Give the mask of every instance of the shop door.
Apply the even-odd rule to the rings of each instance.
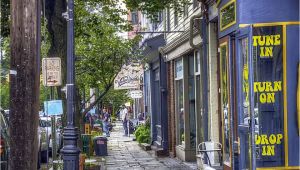
[[[230,50],[231,52],[230,36],[220,39],[219,49],[220,55],[219,59],[220,67],[220,75],[219,73],[220,79],[219,77],[220,83],[220,96],[221,103],[220,101],[220,106],[222,125],[221,130],[222,128],[222,135],[223,157],[223,161],[224,169],[231,169],[233,164],[232,159],[232,127],[231,108],[230,95],[230,73],[229,69],[230,65]]]
[[[237,83],[238,91],[237,96],[238,100],[238,143],[239,165],[239,169],[243,170],[250,169],[250,162],[251,144],[250,139],[251,135],[250,126],[251,119],[250,118],[250,103],[249,96],[250,98],[249,87],[249,67],[248,63],[249,59],[249,49],[252,49],[249,45],[249,41],[251,37],[250,34],[250,28],[244,28],[239,30],[237,37],[236,45],[237,63]]]

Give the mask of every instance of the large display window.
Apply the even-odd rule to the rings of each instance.
[[[194,71],[195,73],[194,66],[194,55],[190,56],[189,57],[189,61],[188,65],[189,69],[188,80],[189,86],[188,90],[189,96],[189,116],[190,134],[190,146],[191,148],[195,148],[196,146],[196,127],[195,106],[195,84]]]
[[[254,81],[254,109],[256,126],[255,124],[255,138],[257,167],[265,167],[284,166],[284,129],[283,96],[283,48],[282,26],[266,26],[264,27],[253,27],[253,59]]]
[[[183,96],[183,62],[182,58],[176,61],[175,62],[175,87],[176,101],[175,105],[177,117],[177,133],[176,131],[177,139],[177,145],[183,145],[185,140],[184,137],[184,115]]]

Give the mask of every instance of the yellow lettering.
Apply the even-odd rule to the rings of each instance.
[[[275,103],[275,93],[267,93],[267,103]]]
[[[265,156],[267,154],[266,151],[266,146],[262,146],[262,156]]]
[[[266,86],[265,91],[268,92],[272,92],[273,90],[272,83],[270,82],[266,82]]]
[[[273,47],[265,47],[265,56],[268,57],[273,57]]]
[[[282,134],[277,134],[277,144],[281,144],[281,139],[282,141],[283,135]]]
[[[255,139],[256,145],[260,145],[261,139],[260,135],[255,135]]]
[[[253,46],[257,46],[257,39],[261,36],[253,36]]]
[[[267,135],[261,135],[262,140],[261,138],[261,144],[269,144],[267,137]]]
[[[257,92],[257,85],[259,85],[259,82],[254,82],[254,92]]]
[[[259,46],[264,46],[265,44],[265,36],[259,36],[258,42]]]
[[[259,82],[259,89],[258,87],[259,91],[260,92],[264,92],[265,88],[265,82]]]
[[[273,45],[274,41],[273,40],[273,35],[269,36],[266,36],[266,45],[268,46]]]
[[[260,57],[264,57],[265,56],[264,51],[264,47],[260,47]]]
[[[253,36],[253,46],[266,46],[275,45],[279,45],[281,44],[280,40],[280,36],[279,34],[277,35],[273,35],[257,36]]]
[[[274,84],[274,91],[281,91],[282,89],[282,85],[281,87],[282,82],[280,81],[275,81]]]
[[[260,57],[273,57],[273,47],[260,47]]]
[[[266,99],[266,95],[267,94],[264,93],[260,94],[260,103],[266,103],[267,97]]]
[[[272,156],[275,155],[275,150],[274,145],[269,146],[271,145],[267,145],[267,154],[268,156]]]
[[[269,137],[269,140],[270,144],[275,144],[276,142],[276,136],[273,134],[272,133]]]
[[[278,34],[279,35],[274,35],[275,38],[274,45],[280,45],[280,35]]]

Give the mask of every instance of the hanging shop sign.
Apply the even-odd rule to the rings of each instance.
[[[284,161],[284,139],[285,137],[283,131],[284,124],[283,101],[283,47],[282,26],[267,26],[263,27],[257,27],[253,28],[253,57],[254,75],[255,111],[256,109],[255,118],[258,119],[258,127],[255,137],[258,166],[260,166],[260,160],[265,167],[269,161],[269,166],[274,166],[274,162],[276,162],[276,166],[282,165]]]
[[[140,85],[142,80],[143,80],[143,68],[141,64],[137,63],[132,63],[128,65],[124,65],[121,70],[118,74],[114,81],[114,89],[135,89],[139,88]]]
[[[134,91],[130,91],[130,97],[134,99],[137,98],[142,98],[143,94],[144,93],[140,90],[132,90]]]
[[[63,100],[53,100],[49,101],[44,101],[44,106],[45,114],[49,116],[55,115],[59,115],[63,114],[62,101]]]
[[[46,86],[60,86],[62,81],[61,80],[61,59],[59,58],[43,58],[42,63],[43,82],[43,85]]]

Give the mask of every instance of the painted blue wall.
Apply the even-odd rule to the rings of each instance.
[[[300,137],[298,135],[298,126],[297,117],[296,103],[297,99],[296,93],[297,89],[297,71],[298,65],[300,61],[299,46],[299,25],[292,25],[287,27],[287,82],[287,89],[288,117],[288,135],[289,143],[288,141],[289,147],[289,166],[298,166],[300,165],[299,150]]]
[[[299,21],[299,0],[236,0],[236,17],[237,19],[235,24],[226,29],[222,31],[219,30],[219,38],[223,37],[233,32],[239,28],[239,24],[248,24],[261,23],[280,22],[295,21]],[[220,13],[220,8],[228,3],[231,0],[222,0],[219,7],[219,15]],[[219,20],[219,26],[220,24],[220,18]]]
[[[237,10],[239,24],[245,24],[260,23],[273,22],[294,21],[299,21],[299,0],[237,0],[238,4],[238,12]]]

